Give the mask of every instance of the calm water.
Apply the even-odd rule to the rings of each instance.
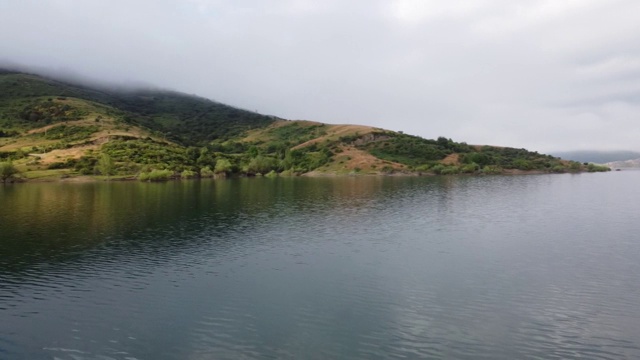
[[[491,359],[640,359],[640,172],[627,171],[604,174],[419,178],[242,179],[222,181],[192,181],[163,183],[24,184],[0,187],[0,359],[348,359],[397,358]]]

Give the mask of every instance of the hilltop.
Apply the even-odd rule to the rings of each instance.
[[[264,174],[312,175],[325,174],[454,174],[458,173],[481,174],[535,172],[596,171],[601,168],[520,149],[491,146],[470,145],[443,137],[429,139],[362,125],[334,125],[308,121],[292,121],[244,110],[203,98],[172,91],[148,89],[129,89],[84,85],[26,73],[0,70],[0,162],[11,162],[27,179],[82,175],[101,175],[155,179],[177,176],[189,177],[237,174],[253,175]]]

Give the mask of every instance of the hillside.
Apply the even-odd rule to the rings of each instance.
[[[151,179],[176,176],[191,177],[230,174],[362,174],[454,174],[458,173],[481,174],[535,172],[596,171],[604,169],[519,149],[485,146],[472,146],[442,137],[432,140],[363,125],[333,125],[307,121],[289,121],[244,110],[198,97],[170,91],[121,89],[80,85],[31,74],[0,71],[0,162],[11,163],[27,178],[55,177],[81,175],[102,175]]]

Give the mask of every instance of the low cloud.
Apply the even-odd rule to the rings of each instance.
[[[172,1],[23,0],[0,3],[0,40],[3,60],[55,70],[62,69],[105,81],[146,83],[199,95],[230,104],[292,119],[310,119],[333,123],[368,124],[428,137],[444,136],[471,143],[524,147],[541,151],[580,149],[639,149],[640,65],[640,45],[635,37],[640,31],[640,3],[629,0],[535,0],[523,2],[500,0],[479,0],[313,1],[307,0],[261,1],[200,0]]]

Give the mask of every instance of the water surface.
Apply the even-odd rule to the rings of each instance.
[[[59,183],[0,186],[0,359],[191,359],[323,358],[568,359],[640,359],[640,221],[640,172],[627,171],[602,174],[420,178],[378,177],[251,179],[150,183]]]

